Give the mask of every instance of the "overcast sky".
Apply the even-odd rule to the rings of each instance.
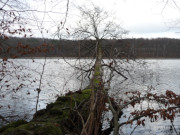
[[[154,37],[165,37],[180,38],[180,34],[176,33],[180,31],[180,29],[178,28],[171,28],[176,25],[175,24],[175,20],[179,18],[180,16],[180,12],[177,8],[175,4],[170,0],[168,4],[164,9],[165,3],[161,2],[164,0],[111,0],[93,0],[94,4],[99,5],[105,9],[115,13],[115,16],[124,23],[122,23],[124,28],[130,31],[129,36],[130,37],[145,37],[149,38]],[[76,0],[77,2],[81,1],[81,3],[86,2],[88,2],[85,0]],[[178,4],[180,3],[175,3]]]
[[[91,3],[91,2],[97,5],[110,12],[111,12],[118,22],[122,24],[122,27],[129,31],[129,33],[127,37],[134,38],[138,38],[142,37],[147,38],[168,37],[173,38],[180,38],[180,28],[179,28],[177,23],[176,22],[180,17],[180,11],[176,6],[180,5],[177,1],[176,5],[173,2],[173,0],[169,0],[169,3],[164,8],[165,4],[164,2],[163,4],[163,0],[90,0],[92,1],[86,0],[70,0],[70,5],[69,12],[67,20],[67,27],[69,27],[76,20],[73,20],[73,16],[78,16],[78,12],[76,12],[75,7],[75,6],[80,5],[87,5]],[[65,9],[66,2],[67,1],[63,0],[61,4],[53,9],[53,11],[64,12],[66,8]],[[55,14],[51,16],[55,22],[59,21],[63,18],[64,14],[60,15]],[[51,23],[47,29],[52,30],[56,27],[55,24]],[[45,7],[37,5],[36,3],[37,8],[43,10],[44,8]],[[48,4],[47,3],[46,7],[50,8]],[[48,1],[52,1],[56,2],[53,0],[46,0]],[[46,15],[47,19],[49,18]],[[41,16],[43,15],[38,15]]]

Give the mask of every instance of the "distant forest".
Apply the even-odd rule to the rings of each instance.
[[[95,52],[96,42],[93,40],[77,40],[79,41],[71,40],[56,40],[52,39],[30,38],[24,38],[10,37],[9,39],[3,40],[5,39],[0,39],[0,57],[2,58],[6,58],[39,57],[95,57]],[[116,58],[180,58],[180,39],[161,38],[151,39],[146,39],[141,38],[137,39],[127,39],[113,40],[115,39],[109,40],[103,40],[103,44],[102,42],[104,52],[103,57],[105,58],[109,57]]]

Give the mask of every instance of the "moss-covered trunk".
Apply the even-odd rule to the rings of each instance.
[[[102,45],[101,41],[97,41],[96,59],[94,67],[94,72],[93,79],[92,77],[90,88],[91,86],[92,92],[90,102],[90,113],[85,126],[83,130],[82,131],[82,135],[88,134],[89,135],[98,135],[96,134],[100,133],[101,127],[101,118],[104,107],[105,102],[104,101],[105,98],[103,88],[104,90],[102,76],[103,74],[101,62],[102,62]]]

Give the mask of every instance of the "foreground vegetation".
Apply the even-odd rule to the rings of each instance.
[[[24,120],[19,120],[15,122],[13,122],[5,126],[0,129],[0,134],[3,135],[58,135],[73,134],[75,133],[80,134],[81,130],[83,126],[82,121],[87,119],[89,110],[89,100],[91,93],[91,89],[86,89],[82,91],[78,91],[74,93],[67,93],[66,96],[61,97],[57,98],[56,102],[47,105],[46,109],[40,110],[36,113],[35,113],[33,118],[30,122],[22,121]]]

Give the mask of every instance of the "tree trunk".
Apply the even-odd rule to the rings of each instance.
[[[104,99],[105,100],[104,90],[102,76],[103,73],[101,64],[102,58],[102,46],[101,41],[99,41],[97,42],[96,59],[94,67],[94,73],[93,77],[91,81],[91,85],[92,93],[90,101],[90,113],[85,125],[85,126],[81,134],[82,135],[98,135],[100,133],[101,129],[101,122],[102,114],[104,107],[105,103]]]

